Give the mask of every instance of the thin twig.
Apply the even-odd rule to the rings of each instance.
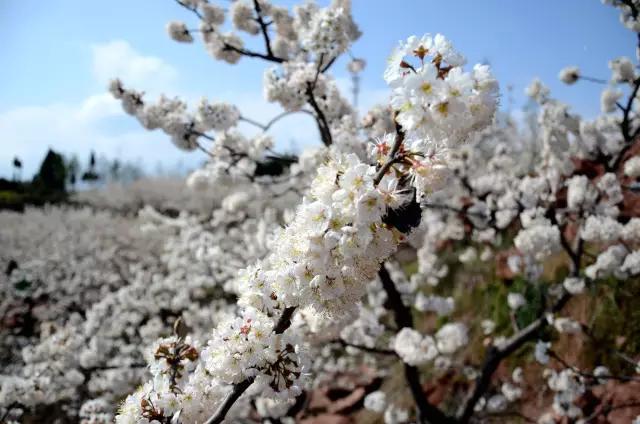
[[[585,372],[578,368],[568,363],[555,352],[552,350],[548,350],[548,355],[556,360],[564,367],[570,369],[577,374],[584,378],[596,380],[615,380],[627,382],[632,381],[640,381],[640,377],[628,376],[606,375],[597,376],[597,375],[591,373]]]
[[[175,0],[180,6],[194,13],[199,19],[204,20],[204,18],[202,14],[198,11],[197,7],[191,7],[184,3],[180,0]]]
[[[396,120],[395,124],[396,130],[396,135],[390,152],[387,160],[381,167],[378,171],[373,181],[376,186],[378,185],[386,173],[391,167],[392,165],[402,159],[398,154],[399,152],[405,137],[405,133],[400,124],[399,125]]]
[[[239,120],[247,123],[259,128],[264,131],[268,131],[272,126],[284,117],[298,113],[304,113],[309,115],[315,118],[315,117],[311,111],[304,109],[294,111],[285,111],[277,115],[265,124],[263,124],[250,118],[244,116],[240,116]]]
[[[321,72],[324,73],[329,70],[329,69],[335,62],[337,58],[337,55],[327,62],[327,63],[323,68],[322,66]]]
[[[579,78],[579,79],[600,84],[607,84],[607,81],[603,79],[591,77],[589,76],[580,75]]]
[[[276,63],[283,63],[284,59],[271,55],[252,51],[243,48],[239,48],[229,44],[225,43],[223,47],[223,50],[233,51],[245,56],[249,57],[258,58],[264,59],[264,60]]]
[[[347,342],[343,339],[340,339],[335,342],[340,344],[344,347],[349,347],[364,351],[370,353],[385,355],[393,356],[397,356],[396,352],[392,350],[383,349],[368,347],[363,345],[359,345]]]
[[[223,44],[223,50],[233,51],[238,53],[244,56],[264,59],[264,60],[277,63],[283,63],[285,60],[276,56],[271,52],[270,41],[268,41],[268,34],[265,33],[265,40],[268,44],[267,53],[262,53],[256,52],[242,48],[237,47],[229,44],[225,42]],[[204,20],[204,17],[196,7],[191,7],[184,3],[180,0],[175,0],[177,4],[188,10],[196,15],[200,20]],[[263,22],[265,26],[266,28],[266,23]],[[257,16],[261,16],[260,14]]]

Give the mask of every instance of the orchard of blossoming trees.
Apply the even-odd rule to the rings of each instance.
[[[233,105],[204,99],[194,106],[172,96],[149,100],[124,81],[113,80],[108,89],[129,113],[149,130],[161,129],[179,149],[204,151],[209,161],[187,178],[191,196],[208,201],[171,215],[149,205],[126,215],[121,208],[55,207],[0,214],[0,258],[5,269],[0,287],[0,422],[162,423],[295,422],[475,423],[479,422],[600,423],[640,423],[640,131],[637,62],[627,57],[611,58],[611,77],[605,80],[583,75],[578,67],[566,67],[558,76],[564,83],[602,83],[601,115],[590,121],[579,118],[536,79],[526,92],[538,104],[537,129],[529,135],[496,118],[499,86],[487,64],[470,66],[444,35],[410,36],[392,52],[384,75],[391,99],[360,117],[330,76],[333,64],[361,36],[347,0],[335,0],[324,9],[309,1],[289,10],[264,0],[238,0],[222,7],[206,0],[174,0],[183,7],[186,21],[169,22],[167,32],[176,42],[200,42],[212,57],[232,64],[244,59],[266,64],[262,87],[266,100],[279,104],[284,111],[267,123],[256,122]],[[314,117],[321,144],[291,159],[276,152],[269,131],[273,124],[299,112]],[[604,0],[619,9],[622,23],[640,39],[640,1]],[[244,122],[259,128],[258,136],[246,136],[237,129]],[[244,43],[251,36],[262,40],[263,49],[251,51]],[[354,58],[348,68],[357,75],[366,62]]]

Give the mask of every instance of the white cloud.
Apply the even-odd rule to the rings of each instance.
[[[104,91],[89,96],[79,103],[58,103],[14,108],[0,114],[0,133],[3,145],[0,151],[0,175],[11,176],[11,161],[14,156],[21,157],[24,167],[23,176],[28,178],[36,171],[48,147],[67,154],[76,153],[84,160],[92,150],[109,157],[130,160],[142,160],[143,164],[151,169],[158,163],[163,163],[165,168],[173,166],[179,161],[195,164],[203,159],[199,154],[184,154],[178,151],[160,131],[150,132],[137,125],[133,118],[125,115],[118,101],[106,92],[106,84],[109,79],[118,76],[137,89],[157,92],[163,87],[172,85],[177,75],[176,69],[158,58],[141,55],[125,41],[114,41],[92,46],[94,78],[105,87]]]
[[[160,89],[165,89],[173,84],[178,74],[175,68],[161,59],[153,56],[144,56],[134,49],[128,42],[121,40],[116,40],[92,46],[93,62],[93,73],[96,80],[104,86],[113,78],[121,78],[126,85],[139,89],[154,92]]]
[[[84,160],[92,150],[110,157],[131,160],[141,159],[146,168],[152,171],[156,164],[162,163],[165,168],[172,168],[180,160],[183,164],[194,166],[205,159],[200,152],[184,153],[173,146],[168,137],[159,131],[150,132],[143,129],[134,118],[126,115],[122,110],[119,102],[106,92],[106,84],[109,79],[118,76],[130,87],[148,92],[150,101],[162,92],[172,96],[176,94],[177,70],[157,57],[143,56],[125,41],[114,41],[92,46],[94,78],[105,90],[89,96],[79,103],[58,103],[46,105],[15,108],[0,114],[0,134],[4,143],[0,153],[0,175],[11,175],[11,159],[16,155],[22,159],[25,167],[23,176],[28,177],[34,173],[49,146],[66,154],[76,153]],[[296,114],[286,117],[273,126],[270,132],[276,142],[277,150],[288,150],[294,145],[299,148],[320,143],[318,130],[313,119],[306,114]],[[278,105],[267,103],[260,92],[219,92],[214,100],[227,99],[237,105],[243,115],[264,123],[283,111]],[[374,104],[384,101],[388,94],[387,90],[371,90],[363,89],[360,96],[360,110],[364,111]],[[342,77],[337,81],[344,94],[349,96],[351,80]],[[199,96],[187,94],[185,98],[192,106]],[[255,128],[244,124],[241,129],[256,132]]]
[[[84,100],[78,109],[75,113],[75,118],[80,120],[89,122],[115,116],[123,115],[120,102],[108,93],[99,94],[93,95]]]

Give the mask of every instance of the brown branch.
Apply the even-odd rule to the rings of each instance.
[[[378,171],[373,181],[376,186],[378,185],[388,170],[397,162],[403,158],[397,153],[399,152],[405,137],[405,133],[401,126],[394,119],[396,130],[396,136],[387,160],[381,167]]]
[[[539,333],[539,331],[548,325],[546,317],[547,312],[554,313],[562,309],[571,297],[571,295],[565,292],[556,302],[552,307],[540,314],[538,318],[519,332],[514,335],[499,347],[495,346],[488,347],[481,373],[476,379],[474,391],[470,397],[466,401],[458,422],[462,424],[468,423],[474,414],[474,408],[479,400],[489,388],[493,374],[503,360],[509,356],[529,341],[533,340]]]
[[[330,67],[334,64],[337,59],[337,55],[330,60],[324,65],[326,66],[322,67],[321,72],[324,73],[329,70]]]
[[[264,131],[268,131],[272,126],[284,117],[298,113],[304,113],[309,115],[315,118],[315,116],[311,111],[304,109],[294,111],[285,111],[277,115],[265,124],[263,124],[255,120],[242,116],[240,116],[239,120],[247,123],[259,128]]]
[[[448,416],[438,408],[430,403],[425,396],[421,385],[419,372],[416,367],[403,363],[405,378],[408,384],[418,410],[418,421],[422,423],[442,424],[453,423],[456,421]],[[389,310],[393,312],[396,323],[399,329],[406,327],[413,328],[413,319],[410,310],[405,306],[392,278],[383,263],[379,270],[378,275],[382,283],[384,289],[387,295],[387,299],[384,306]]]
[[[321,65],[325,54],[321,54],[318,60],[315,76],[313,81],[307,83],[306,93],[308,102],[315,113],[314,117],[315,117],[322,141],[325,146],[330,146],[332,143],[332,137],[330,127],[327,119],[316,99],[314,93],[319,77],[322,72]]]
[[[264,30],[265,42],[267,46],[267,53],[265,54],[233,46],[227,43],[223,43],[223,49],[236,52],[244,56],[258,58],[277,63],[283,63],[284,59],[277,57],[272,53],[268,34],[266,31],[266,23],[263,21],[260,13],[258,13],[258,21],[262,28],[264,24]],[[195,14],[200,20],[204,20],[204,17],[196,7],[191,7],[179,0],[175,0],[175,2],[184,8]],[[259,6],[256,1],[255,3],[259,11]]]
[[[610,170],[617,171],[627,151],[630,149],[632,140],[638,132],[638,129],[631,135],[631,114],[633,107],[633,103],[640,88],[640,77],[634,81],[634,86],[632,92],[627,100],[627,104],[623,107],[623,120],[620,125],[623,137],[626,144],[618,154]]]
[[[561,364],[564,368],[570,369],[577,374],[584,378],[598,381],[599,380],[615,380],[624,382],[635,381],[640,381],[640,377],[629,376],[621,375],[606,375],[598,376],[594,374],[583,371],[577,367],[570,364],[561,357],[555,352],[552,350],[548,350],[548,355],[553,358]]]
[[[251,385],[254,381],[253,377],[244,380],[232,386],[232,390],[225,398],[223,402],[216,411],[204,424],[218,424],[222,422],[225,418],[230,409],[240,397]]]
[[[283,63],[284,59],[268,54],[261,53],[241,48],[236,47],[227,43],[224,43],[223,50],[228,50],[236,52],[244,56],[264,59],[264,60],[276,63]]]
[[[583,75],[579,75],[578,79],[587,81],[599,84],[606,84],[608,83],[605,79],[592,77]]]
[[[175,0],[177,4],[178,4],[182,7],[194,13],[199,19],[204,20],[204,18],[202,14],[198,11],[197,7],[191,7],[184,3],[180,0]]]
[[[364,351],[370,353],[376,354],[393,356],[397,356],[397,353],[395,351],[391,350],[368,347],[363,345],[359,345],[347,342],[343,339],[340,339],[335,341],[344,347],[349,347]]]
[[[631,141],[629,129],[630,123],[630,114],[632,111],[634,101],[640,87],[640,77],[634,81],[634,87],[628,99],[624,111],[623,121],[621,125],[624,137],[626,142],[630,142]]]
[[[262,16],[262,12],[261,7],[258,0],[253,0],[254,8],[256,12],[258,22],[261,28],[262,33],[264,38],[266,51],[267,51],[267,55],[271,57],[275,57],[272,50],[271,45],[270,39],[267,26]]]
[[[273,332],[276,334],[281,334],[287,329],[288,329],[291,324],[291,319],[296,308],[294,307],[288,307],[283,310],[282,314],[274,327]]]
[[[316,100],[313,91],[315,83],[308,82],[306,93],[308,98],[308,101],[315,113],[316,120],[323,144],[328,147],[332,144],[332,137],[328,122],[324,113],[321,109]]]

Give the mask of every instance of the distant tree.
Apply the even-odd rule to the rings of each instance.
[[[22,163],[20,159],[16,156],[15,156],[13,160],[14,173],[13,178],[16,182],[17,181],[21,179]]]
[[[94,182],[100,179],[100,175],[96,171],[96,156],[94,150],[90,153],[88,169],[83,173],[81,179],[86,182]]]
[[[53,150],[49,149],[40,167],[39,172],[34,176],[33,183],[35,189],[43,194],[62,194],[66,192],[67,170],[63,156]]]
[[[77,184],[78,174],[80,170],[80,163],[75,153],[67,162],[66,166],[67,172],[68,181],[72,189],[75,188],[76,182]]]
[[[144,173],[140,164],[132,162],[128,162],[123,164],[119,172],[119,180],[123,182],[132,182],[138,180],[144,176]]]
[[[120,162],[118,159],[114,159],[111,163],[110,165],[109,174],[111,179],[114,180],[118,180],[119,178],[120,172],[122,167]]]

